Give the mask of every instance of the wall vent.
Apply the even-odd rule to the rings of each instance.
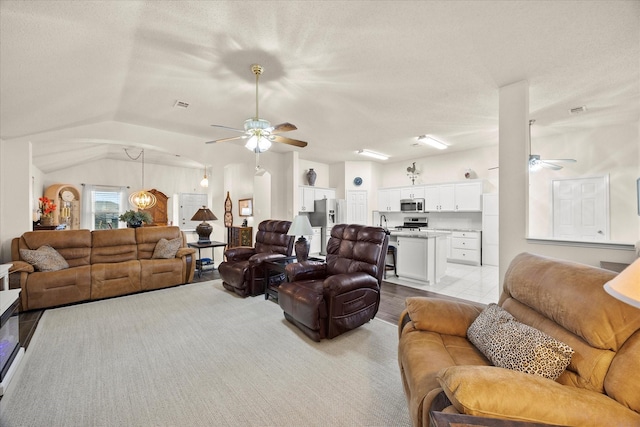
[[[189,104],[190,103],[178,100],[177,100],[174,105],[174,108],[181,108],[185,109],[189,107]]]
[[[581,106],[579,107],[571,108],[569,111],[570,114],[577,114],[588,111],[586,106]]]

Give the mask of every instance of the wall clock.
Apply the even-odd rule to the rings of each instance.
[[[359,186],[361,185],[363,181],[361,177],[355,177],[353,181],[354,185]]]
[[[63,192],[62,190],[61,196],[62,200],[66,202],[71,202],[75,199],[75,195],[70,191],[68,190],[64,190]]]

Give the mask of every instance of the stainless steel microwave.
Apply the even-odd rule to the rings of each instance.
[[[424,212],[425,200],[416,198],[417,199],[404,199],[400,200],[400,204],[401,212]]]

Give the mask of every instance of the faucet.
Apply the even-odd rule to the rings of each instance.
[[[385,215],[383,214],[381,214],[380,217],[380,222],[379,226],[382,227],[382,221],[384,218],[385,226],[384,228],[386,229],[388,228],[387,223],[387,219]]]

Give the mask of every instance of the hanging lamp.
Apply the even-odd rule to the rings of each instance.
[[[144,149],[141,150],[140,154],[136,157],[131,157],[125,147],[125,151],[128,157],[134,161],[141,157],[142,157],[142,190],[132,193],[129,197],[129,202],[131,205],[139,210],[143,210],[148,209],[156,205],[157,200],[155,195],[145,190],[144,189]]]
[[[209,181],[207,175],[207,168],[205,164],[204,172],[204,176],[203,178],[200,182],[200,186],[204,188],[207,188],[209,185]]]

